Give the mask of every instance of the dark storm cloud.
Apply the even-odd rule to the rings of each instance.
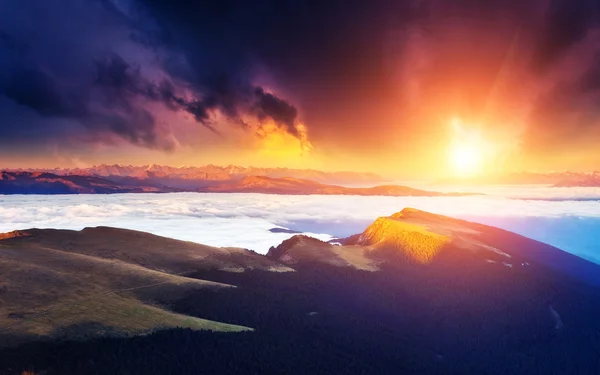
[[[93,87],[101,91],[103,95],[101,96],[104,106],[111,108],[117,108],[128,110],[135,106],[134,101],[139,98],[146,99],[150,101],[157,101],[165,103],[170,109],[177,109],[172,83],[166,80],[162,81],[160,84],[156,84],[142,76],[140,72],[140,66],[133,66],[128,63],[119,55],[113,54],[112,55],[96,61],[96,75],[93,83]]]
[[[97,99],[105,105],[90,102],[89,98],[92,93],[88,88],[70,87],[62,85],[47,74],[39,70],[17,67],[11,71],[7,79],[2,86],[3,94],[20,106],[28,108],[44,117],[77,121],[94,133],[110,132],[134,144],[145,147],[169,150],[173,147],[172,143],[168,140],[161,139],[157,133],[155,117],[146,110],[135,105],[129,95],[148,94],[145,90],[152,90],[142,81],[136,81],[122,70],[115,61],[123,61],[115,58],[111,67],[98,64],[98,78],[95,83],[102,86],[102,95]],[[32,126],[45,126],[33,122]],[[10,134],[10,127],[6,132]]]
[[[587,33],[592,29],[598,27],[600,6],[599,2],[595,0],[575,0],[571,1],[561,0],[550,0],[548,6],[545,10],[544,22],[538,35],[539,39],[533,61],[535,68],[543,69],[552,64],[562,57],[571,47],[585,38]]]
[[[409,1],[390,2],[328,1],[247,1],[235,0],[217,1],[145,0],[152,14],[170,29],[173,40],[185,55],[189,63],[187,68],[167,66],[171,75],[186,80],[211,100],[229,104],[229,114],[235,116],[240,107],[262,119],[272,119],[284,130],[297,137],[298,131],[294,125],[300,114],[297,104],[301,102],[303,119],[311,133],[317,134],[320,128],[339,126],[341,131],[346,119],[337,118],[327,122],[322,114],[325,107],[335,114],[343,111],[351,113],[351,109],[362,109],[356,103],[364,100],[385,101],[382,97],[391,85],[385,79],[388,71],[381,67],[385,52],[378,40],[390,21],[389,13],[394,13],[393,19],[401,22],[412,18],[412,6]],[[199,105],[199,114],[204,115],[207,105]],[[279,95],[282,90],[289,95]]]
[[[234,77],[227,69],[219,74],[207,74],[201,81],[196,79],[198,71],[188,69],[188,57],[172,41],[169,30],[160,24],[161,20],[151,17],[141,2],[130,0],[68,0],[59,8],[39,0],[30,2],[0,3],[0,94],[18,106],[11,117],[11,123],[3,122],[2,138],[9,141],[12,134],[34,133],[52,135],[42,130],[51,122],[57,139],[73,136],[72,122],[78,123],[89,133],[80,135],[89,140],[103,142],[111,139],[111,134],[138,146],[156,149],[172,150],[175,144],[168,127],[158,121],[153,111],[154,105],[161,105],[169,111],[187,111],[200,124],[218,134],[223,134],[213,119],[213,112],[218,111],[235,124],[247,127],[242,115],[252,114],[261,119],[270,118],[283,121],[280,126],[293,131],[295,118],[283,117],[277,107],[269,108],[269,102],[288,104],[273,94],[265,94],[263,89],[252,84],[249,77]],[[37,114],[38,121],[19,121],[18,111],[27,117],[27,110]],[[63,126],[60,121],[44,121],[44,119],[64,119]],[[0,108],[1,112],[8,112],[10,108]],[[23,132],[23,127],[28,127],[29,131]]]
[[[549,2],[543,17],[543,24],[537,35],[532,62],[531,74],[544,80],[548,88],[541,93],[533,104],[525,139],[525,146],[536,152],[550,152],[556,154],[568,153],[574,149],[585,149],[600,141],[600,108],[597,104],[600,100],[600,3],[594,0],[560,1],[553,0]]]
[[[294,126],[298,113],[295,107],[294,107],[284,100],[281,99],[272,94],[266,92],[261,88],[256,88],[255,94],[258,99],[255,108],[255,109],[260,119],[271,118],[277,123],[283,125],[289,133],[298,136],[298,131]]]
[[[82,110],[82,103],[77,103],[77,97],[70,101],[63,96],[53,79],[46,74],[37,70],[17,67],[9,73],[9,77],[3,86],[4,95],[11,99],[19,105],[26,106],[42,115],[47,116],[69,117]]]
[[[9,144],[17,135],[27,135],[39,140],[58,141],[66,142],[71,138],[86,139],[91,142],[112,142],[116,137],[143,147],[167,150],[174,148],[173,140],[162,132],[154,116],[137,98],[149,95],[144,91],[151,90],[148,83],[110,48],[123,49],[134,44],[122,41],[132,31],[116,12],[111,11],[100,1],[88,1],[66,0],[59,6],[40,0],[24,2],[0,2],[0,95],[12,102],[1,101],[0,111],[5,119],[1,122],[0,143]],[[74,128],[73,124],[80,124],[80,129]]]
[[[184,110],[192,114],[197,122],[202,124],[214,132],[218,133],[211,119],[211,111],[218,110],[236,123],[246,127],[239,113],[254,113],[260,120],[271,119],[284,128],[291,134],[297,136],[295,125],[298,113],[295,107],[271,93],[266,93],[262,87],[255,87],[253,92],[251,87],[235,86],[225,78],[212,79],[210,85],[204,87],[201,99],[192,99],[188,100],[180,96],[176,95],[173,83],[167,79],[157,84],[144,78],[140,73],[140,67],[132,67],[118,55],[114,55],[109,58],[96,62],[97,68],[97,76],[94,84],[103,90],[107,106],[112,107],[116,106],[127,109],[131,108],[131,100],[141,96],[150,101],[160,102],[172,110]]]

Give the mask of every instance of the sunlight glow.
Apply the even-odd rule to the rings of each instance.
[[[450,167],[455,175],[461,177],[468,177],[480,174],[482,173],[486,156],[490,150],[490,145],[483,139],[478,131],[472,130],[467,130],[458,119],[453,119],[451,123],[453,128],[454,133],[448,149],[448,162]]]
[[[456,145],[451,152],[450,161],[452,167],[456,173],[463,175],[468,175],[476,173],[481,163],[480,155],[477,149],[471,145]]]
[[[312,144],[308,140],[306,129],[303,124],[299,123],[295,126],[296,135],[292,135],[289,131],[283,128],[272,121],[264,121],[258,128],[256,134],[258,137],[258,153],[266,157],[275,158],[280,161],[301,160],[301,157],[310,154],[313,148]]]

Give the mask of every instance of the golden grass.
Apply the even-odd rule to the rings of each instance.
[[[413,260],[420,263],[431,263],[435,258],[446,246],[452,242],[452,237],[431,231],[428,227],[421,225],[406,222],[391,218],[378,218],[362,235],[359,241],[362,244],[369,245],[374,248],[393,248],[401,251],[404,255]]]
[[[410,208],[405,209],[389,217],[383,217],[376,220],[358,239],[359,244],[370,246],[374,249],[383,248],[392,248],[402,253],[412,260],[422,263],[430,263],[443,251],[448,248],[467,250],[473,253],[484,252],[485,256],[494,259],[510,258],[510,255],[496,248],[485,243],[481,233],[485,226],[453,218],[434,214]]]

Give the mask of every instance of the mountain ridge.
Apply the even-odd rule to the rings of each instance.
[[[274,178],[263,176],[249,176],[239,181],[232,182],[228,182],[218,185],[209,186],[200,190],[204,192],[223,192],[227,193],[246,192],[305,195],[310,194],[333,195],[356,195],[371,196],[375,195],[386,196],[449,196],[480,195],[476,193],[442,193],[417,189],[398,185],[382,185],[364,188],[322,184],[318,182],[304,179],[286,178]]]
[[[68,168],[6,169],[15,172],[30,172],[41,171],[63,176],[73,175],[94,176],[111,178],[135,178],[143,180],[152,179],[161,179],[165,181],[187,180],[216,181],[237,180],[249,176],[263,176],[275,178],[282,178],[286,177],[312,180],[323,183],[338,183],[345,184],[368,183],[380,183],[386,180],[374,173],[350,172],[346,171],[328,172],[310,169],[276,168],[246,167],[232,165],[218,166],[210,164],[203,166],[184,166],[176,167],[154,164],[138,166],[116,164],[110,165],[103,164],[90,167],[80,168]]]
[[[285,177],[281,178],[276,178],[264,176],[248,176],[235,180],[213,181],[200,187],[192,185],[185,187],[177,187],[150,180],[141,180],[133,177],[121,178],[114,180],[102,177],[77,175],[69,175],[61,176],[42,171],[32,172],[22,172],[0,171],[0,194],[104,194],[127,193],[162,193],[185,192],[210,193],[255,193],[289,195],[309,195],[313,194],[332,195],[354,195],[411,196],[451,196],[478,195],[474,193],[440,193],[396,185],[385,185],[366,188],[357,188],[323,184],[315,181]]]
[[[600,266],[596,264],[547,244],[504,230],[494,227],[411,208],[404,209],[387,217],[379,217],[361,233],[339,240],[341,246],[300,235],[296,235],[269,250],[268,256],[290,265],[306,262],[323,261],[328,264],[339,264],[341,259],[351,257],[357,261],[357,269],[379,268],[382,263],[397,261],[410,264],[425,265],[433,264],[445,258],[474,260],[482,264],[495,264],[509,268],[529,267],[532,263],[588,284],[600,286]],[[310,256],[309,248],[328,253],[328,258],[319,253]],[[353,265],[347,261],[346,265]]]
[[[132,185],[122,185],[111,180],[104,178],[93,176],[70,175],[62,176],[42,171],[28,172],[0,171],[0,194],[97,194],[130,193],[167,192],[175,192],[180,191],[180,189],[142,184],[136,186]]]

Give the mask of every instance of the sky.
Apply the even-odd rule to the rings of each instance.
[[[600,22],[600,3],[595,0],[332,0],[326,1],[308,0],[102,0],[24,1],[0,0],[0,167],[79,167],[101,163],[190,165],[223,164],[366,171],[399,178],[501,173],[512,170],[558,170],[587,171],[600,168]]]
[[[86,227],[103,225],[143,231],[163,236],[215,246],[230,246],[247,248],[263,253],[294,235],[289,233],[274,233],[269,230],[278,227],[288,228],[324,240],[360,233],[380,216],[388,216],[406,207],[410,207],[499,227],[544,242],[600,264],[600,190],[592,188],[519,187],[492,187],[485,191],[486,196],[470,197],[394,197],[372,196],[295,196],[256,194],[212,194],[190,193],[157,194],[75,195],[22,195],[0,196],[0,232],[32,228],[82,229]]]

